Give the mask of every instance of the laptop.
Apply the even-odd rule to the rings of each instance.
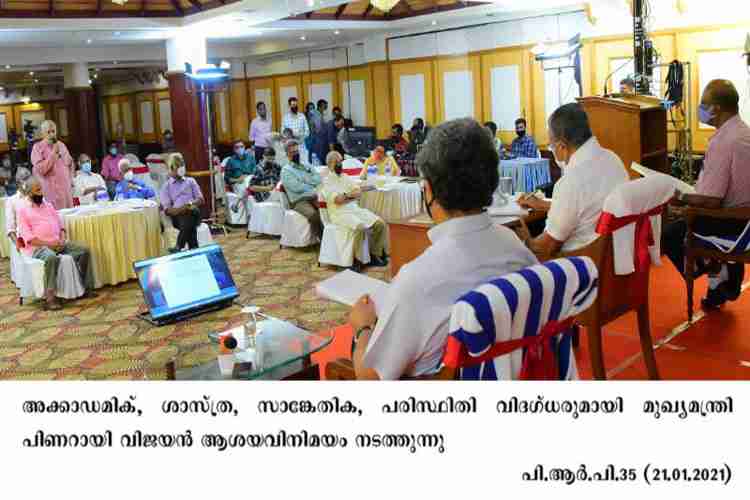
[[[221,248],[217,243],[196,249],[140,261],[133,264],[144,298],[149,310],[139,315],[143,319],[155,325],[160,326],[184,320],[204,313],[229,307],[239,295]]]

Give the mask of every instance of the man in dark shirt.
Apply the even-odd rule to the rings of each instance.
[[[271,148],[267,148],[264,152],[264,156],[263,161],[256,171],[255,175],[250,179],[250,189],[256,202],[261,202],[265,201],[269,198],[271,193],[279,182],[281,174],[281,166],[275,160],[275,151]]]
[[[341,116],[335,116],[333,119],[325,123],[321,128],[318,134],[316,145],[317,148],[315,152],[318,158],[322,161],[324,161],[330,151],[333,151],[333,146],[337,141],[337,136],[339,131],[344,125],[344,118]]]

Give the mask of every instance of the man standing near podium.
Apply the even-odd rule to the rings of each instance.
[[[703,93],[698,113],[700,122],[718,129],[711,139],[705,156],[703,169],[696,185],[696,194],[677,193],[675,204],[711,209],[749,207],[750,203],[750,127],[739,117],[739,95],[732,82],[725,80],[713,80],[708,84]],[[707,297],[702,300],[703,307],[709,309],[718,307],[728,300],[736,300],[739,296],[744,275],[744,263],[732,263],[709,279],[710,287]],[[717,236],[733,241],[742,233],[747,221],[697,217],[695,224],[695,232],[704,236]],[[687,223],[682,219],[666,227],[664,233],[664,250],[679,272],[684,273],[684,251]],[[709,270],[706,266],[699,266],[697,273]]]

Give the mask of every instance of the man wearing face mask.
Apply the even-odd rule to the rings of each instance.
[[[274,148],[268,148],[264,150],[264,155],[262,163],[258,167],[255,174],[250,181],[249,188],[256,202],[260,203],[268,200],[272,192],[281,179],[281,167],[275,160],[276,155]]]
[[[22,250],[26,255],[44,261],[44,272],[46,308],[50,310],[59,310],[61,306],[56,297],[57,279],[60,255],[72,255],[87,293],[91,293],[93,289],[93,271],[90,260],[90,253],[87,248],[67,241],[65,230],[61,216],[51,204],[44,200],[42,186],[38,178],[32,177],[27,181],[26,185],[29,192],[30,203],[20,208],[18,215],[18,228],[19,236],[24,242]]]
[[[307,119],[304,113],[299,112],[297,97],[292,97],[288,99],[289,108],[289,112],[285,114],[282,120],[281,130],[290,129],[292,133],[292,138],[298,142],[300,151],[301,158],[307,161],[308,153],[304,146],[304,141],[310,134],[310,130]]]
[[[452,306],[459,297],[485,282],[534,264],[538,261],[510,229],[495,226],[485,210],[491,203],[499,182],[498,155],[490,135],[480,124],[470,118],[444,122],[432,130],[429,141],[417,157],[417,166],[424,181],[424,200],[435,225],[427,234],[432,244],[419,257],[402,267],[377,305],[377,314],[373,297],[363,296],[353,307],[348,320],[355,332],[355,347],[352,359],[357,380],[389,380],[433,374],[439,371],[449,332],[449,318]]]
[[[326,202],[328,213],[333,224],[347,230],[344,234],[340,234],[336,242],[340,255],[349,255],[353,247],[355,255],[359,260],[354,262],[355,271],[360,269],[363,256],[356,255],[361,247],[362,240],[369,232],[370,265],[377,266],[386,266],[385,250],[386,226],[382,219],[370,211],[359,206],[358,201],[361,197],[362,191],[348,176],[343,174],[343,157],[337,152],[331,152],[327,154],[326,163],[330,173],[325,177],[321,192]]]
[[[523,118],[518,118],[515,123],[515,128],[517,136],[511,143],[511,155],[517,158],[538,158],[540,154],[537,146],[533,138],[527,134],[527,121]]]
[[[169,250],[173,253],[181,251],[186,244],[190,250],[198,248],[197,229],[201,222],[200,212],[199,208],[204,202],[203,196],[195,179],[186,176],[186,169],[184,159],[180,153],[173,153],[168,158],[167,163],[170,169],[170,178],[164,186],[160,194],[161,205],[166,214],[171,217],[173,225],[179,231],[176,247]]]
[[[120,153],[116,142],[112,142],[109,147],[108,152],[102,162],[101,174],[105,181],[111,199],[114,199],[117,185],[123,178],[119,166],[124,157]]]
[[[249,179],[256,171],[256,166],[255,157],[247,151],[243,142],[239,140],[234,143],[233,149],[234,154],[230,157],[225,166],[225,180],[228,185],[231,186],[235,194],[241,195],[245,193]]]
[[[119,201],[129,199],[152,199],[156,196],[153,189],[142,181],[134,177],[133,167],[127,158],[124,158],[120,161],[119,168],[122,173],[123,180],[118,183],[116,187],[115,201]]]
[[[323,229],[317,202],[317,189],[321,182],[321,176],[315,168],[301,163],[299,146],[296,140],[292,139],[286,142],[286,150],[289,161],[282,169],[281,179],[292,209],[299,213],[309,221],[313,232],[317,237],[321,239]]]
[[[519,204],[523,207],[549,211],[545,230],[539,237],[526,241],[530,248],[542,261],[551,258],[561,251],[569,252],[584,247],[597,239],[596,227],[606,198],[615,188],[629,180],[624,164],[616,154],[602,147],[592,133],[587,116],[581,105],[576,102],[559,107],[549,118],[549,144],[556,161],[566,173],[555,185],[551,203],[540,200],[532,195],[520,199]]]
[[[710,209],[750,207],[750,127],[739,117],[739,95],[732,82],[725,80],[713,80],[708,84],[703,93],[698,113],[700,122],[718,129],[709,142],[704,161],[704,165],[697,183],[695,194],[677,193],[673,204]],[[709,279],[709,292],[702,305],[709,309],[718,307],[728,300],[736,300],[739,296],[744,275],[744,263],[732,263],[719,271],[701,263],[695,271],[697,275],[707,271],[715,275]],[[714,236],[733,241],[737,239],[746,225],[746,221],[697,217],[694,228],[696,233],[705,236]],[[663,249],[679,272],[684,274],[684,242],[687,226],[683,219],[666,226],[663,236]],[[680,208],[672,208],[673,212],[680,215]]]
[[[73,159],[64,143],[58,140],[56,127],[55,123],[46,119],[39,127],[43,139],[35,143],[32,150],[31,160],[34,175],[38,178],[42,185],[44,197],[57,209],[69,208],[73,206],[72,193],[72,173]]]
[[[73,187],[74,196],[78,198],[80,205],[85,205],[92,204],[99,200],[104,201],[109,200],[106,184],[101,175],[92,172],[92,166],[90,158],[85,154],[81,154],[78,159],[79,171],[74,180]]]

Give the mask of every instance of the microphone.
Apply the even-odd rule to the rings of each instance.
[[[612,76],[623,68],[628,64],[635,58],[633,57],[632,57],[628,59],[621,65],[609,74],[605,80],[604,85],[604,97],[608,97],[609,96],[608,91],[608,82],[612,77]]]

